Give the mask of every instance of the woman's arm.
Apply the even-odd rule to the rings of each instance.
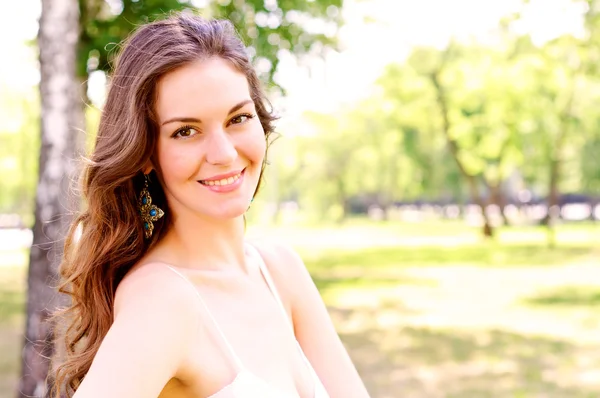
[[[148,264],[120,283],[115,300],[115,320],[103,341],[84,380],[76,392],[73,398],[156,398],[169,380],[176,375],[185,358],[186,352],[198,328],[199,318],[192,291],[181,287],[181,282],[176,275],[162,265]]]
[[[285,297],[290,303],[294,329],[296,337],[319,377],[323,383],[331,398],[369,398],[368,393],[336,331],[318,291],[309,274],[300,256],[292,249],[284,245],[277,245],[260,251],[270,265],[269,270],[274,269],[272,273]]]

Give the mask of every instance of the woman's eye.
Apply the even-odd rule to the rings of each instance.
[[[254,115],[246,114],[242,114],[234,117],[230,120],[230,124],[240,124],[245,122],[254,117]]]
[[[184,126],[176,131],[173,135],[174,138],[187,138],[195,135],[199,132],[196,129],[190,126]]]

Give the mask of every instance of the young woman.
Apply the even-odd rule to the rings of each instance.
[[[181,14],[143,26],[126,42],[118,59],[99,128],[95,149],[84,172],[83,191],[87,207],[72,226],[65,248],[65,257],[60,270],[63,282],[60,290],[72,296],[72,306],[63,314],[71,319],[66,335],[67,359],[58,367],[54,383],[56,397],[65,392],[78,398],[212,397],[217,398],[363,398],[369,396],[339,339],[317,291],[299,256],[285,246],[270,243],[250,244],[244,240],[244,214],[260,186],[273,119],[265,104],[266,100],[242,44],[229,22]]]

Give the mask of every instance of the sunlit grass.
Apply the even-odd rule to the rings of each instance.
[[[525,302],[533,305],[540,306],[573,307],[591,307],[598,308],[600,305],[600,286],[579,286],[562,286],[551,289],[547,289],[533,296],[526,299]]]
[[[13,253],[6,256],[6,253],[0,252],[0,259],[4,260],[7,258],[20,260],[11,264],[5,262],[0,268],[0,326],[7,324],[20,324],[23,318],[23,314],[25,309],[25,294],[27,271],[25,264],[26,252],[20,250],[17,254]]]
[[[20,361],[19,353],[23,343],[22,338],[25,322],[25,313],[26,265],[27,251],[19,251],[10,252],[0,252],[0,397],[6,397],[13,396],[17,384]]]
[[[561,247],[552,249],[533,245],[509,246],[490,245],[480,244],[482,245],[465,246],[453,248],[430,246],[422,246],[417,248],[405,247],[383,247],[354,250],[342,250],[338,249],[323,251],[315,258],[310,258],[306,261],[309,268],[315,270],[356,267],[368,272],[373,268],[379,269],[393,267],[439,266],[450,265],[488,267],[493,266],[502,267],[525,266],[551,266],[575,260],[579,257],[586,256],[593,252],[592,248],[580,247]]]

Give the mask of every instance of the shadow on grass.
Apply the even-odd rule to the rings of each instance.
[[[318,270],[336,268],[368,268],[423,266],[465,265],[470,266],[544,266],[561,264],[576,260],[578,257],[590,255],[594,249],[583,247],[560,247],[552,249],[535,245],[510,246],[478,245],[476,246],[462,246],[453,248],[441,247],[379,247],[357,250],[328,250],[320,253],[315,257],[305,256],[305,261],[309,270]]]
[[[420,398],[456,397],[465,398],[509,397],[584,398],[600,396],[600,383],[584,385],[580,382],[580,374],[587,370],[600,367],[600,347],[579,347],[564,341],[543,337],[522,335],[500,330],[466,331],[395,326],[391,328],[373,327],[354,333],[344,333],[340,335],[355,363],[372,397],[383,398],[403,397]],[[582,361],[587,362],[586,369],[577,368]],[[345,316],[354,316],[345,310],[341,310]],[[331,307],[333,313],[340,310]]]
[[[393,287],[401,285],[411,285],[432,286],[436,286],[436,281],[399,275],[391,275],[387,277],[369,275],[368,270],[364,275],[360,276],[345,277],[341,276],[337,276],[332,272],[327,272],[313,273],[312,278],[322,295],[326,290],[334,288],[353,289],[368,289],[372,290],[380,288]]]
[[[600,305],[600,287],[584,286],[563,286],[552,290],[548,290],[526,299],[524,303],[539,306],[579,306],[588,307]]]

